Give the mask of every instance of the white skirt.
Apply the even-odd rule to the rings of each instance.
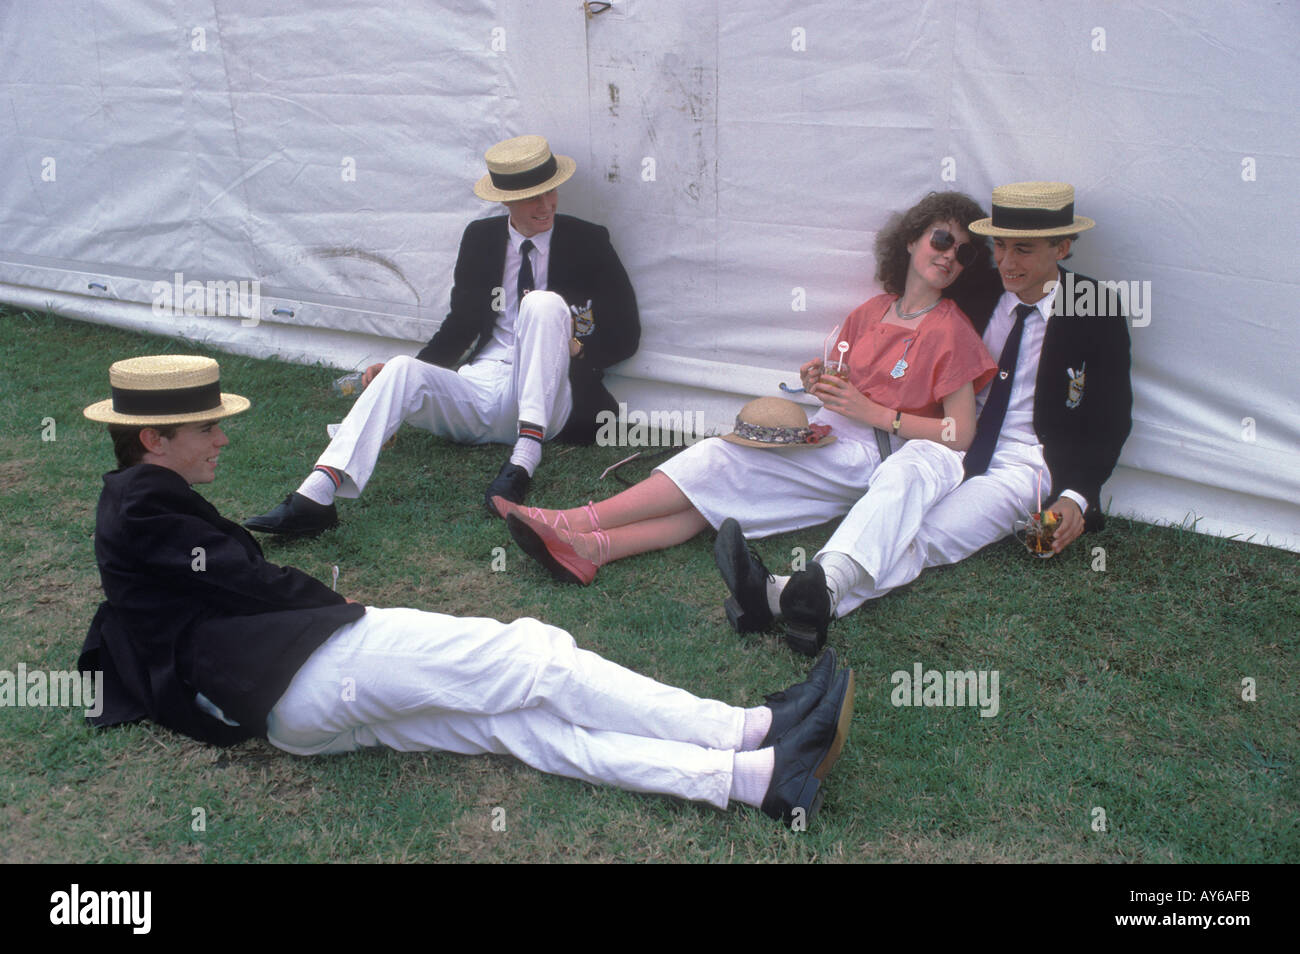
[[[820,447],[759,449],[712,438],[694,444],[656,469],[673,481],[715,530],[727,516],[737,519],[746,537],[759,538],[814,526],[843,516],[863,497],[880,459],[873,429],[822,408],[811,422],[830,424],[837,441]],[[898,438],[890,437],[895,450],[903,445]]]

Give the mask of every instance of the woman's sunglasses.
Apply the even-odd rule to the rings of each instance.
[[[935,251],[943,252],[952,248],[956,241],[955,236],[946,229],[935,228],[930,237],[930,245]],[[963,267],[971,265],[976,259],[979,252],[973,243],[967,242],[957,246],[955,254],[956,260]]]

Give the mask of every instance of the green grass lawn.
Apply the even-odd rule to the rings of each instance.
[[[831,640],[858,672],[853,732],[812,829],[793,833],[748,808],[729,812],[542,775],[508,758],[370,751],[335,757],[296,759],[258,740],[222,751],[146,723],[97,733],[72,709],[0,708],[0,861],[880,861],[1233,862],[1300,861],[1300,813],[1296,781],[1298,561],[1291,553],[1112,518],[1105,530],[1050,561],[1035,561],[1011,541],[998,544],[955,567],[936,572],[832,625]],[[481,492],[506,457],[503,447],[460,448],[408,427],[386,453],[363,499],[341,503],[341,527],[307,543],[265,542],[267,556],[326,579],[338,564],[341,591],[362,602],[508,619],[528,614],[571,630],[580,645],[661,680],[746,705],[800,677],[808,665],[774,637],[739,637],[727,627],[709,533],[673,550],[610,565],[589,589],[556,585],[513,546],[503,524],[481,515]],[[80,409],[108,395],[107,366],[119,357],[201,348],[52,316],[0,313],[0,508],[0,670],[72,668],[101,592],[91,544],[101,474],[113,467],[110,440]],[[267,509],[300,482],[348,405],[329,392],[335,371],[217,354],[225,389],[251,398],[253,410],[230,421],[218,482],[199,489],[226,515],[237,520]],[[890,674],[919,663],[926,669],[998,670],[1001,711],[987,719],[976,708],[894,707]],[[625,451],[550,446],[530,502],[568,506],[621,489],[598,474]],[[786,565],[795,546],[811,555],[832,530],[828,525],[758,543],[770,566]],[[1094,547],[1105,548],[1105,571],[1094,571]],[[505,571],[491,569],[497,547],[505,548]],[[1256,700],[1242,699],[1244,679],[1254,680]]]

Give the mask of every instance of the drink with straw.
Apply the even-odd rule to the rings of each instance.
[[[339,397],[351,397],[359,393],[362,389],[363,372],[358,371],[345,375],[334,380],[332,386],[334,394]]]
[[[1026,519],[1015,521],[1014,534],[1030,553],[1041,559],[1046,559],[1055,555],[1052,546],[1055,530],[1059,523],[1060,515],[1054,511],[1047,511],[1046,513],[1038,512],[1032,514]]]
[[[849,346],[848,341],[839,341],[835,348],[836,353],[832,361],[831,344],[837,340],[841,329],[838,325],[831,333],[824,342],[822,376],[829,376],[847,380],[849,369],[846,359]]]
[[[1045,559],[1053,556],[1052,544],[1056,528],[1062,516],[1054,511],[1042,512],[1042,470],[1038,471],[1037,478],[1036,497],[1037,511],[1029,515],[1028,519],[1016,521],[1013,527],[1014,534],[1034,556]],[[1040,454],[1043,448],[1039,445]]]

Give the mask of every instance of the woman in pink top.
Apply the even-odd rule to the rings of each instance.
[[[993,376],[996,366],[962,310],[948,296],[990,274],[988,246],[965,227],[987,213],[973,200],[961,193],[932,193],[907,212],[893,218],[876,238],[877,279],[886,291],[852,311],[838,339],[847,343],[847,380],[827,374],[820,357],[800,369],[804,387],[824,405],[809,422],[820,432],[828,425],[835,440],[821,447],[783,445],[757,449],[714,437],[695,444],[657,468],[647,479],[605,501],[563,511],[521,507],[497,497],[494,502],[520,546],[561,580],[588,584],[603,563],[681,543],[730,516],[736,518],[748,539],[817,525],[842,516],[865,494],[878,468],[909,468],[909,479],[930,481],[935,501],[961,482],[961,459],[975,432],[975,394]],[[882,462],[881,445],[886,441],[892,453]]]

